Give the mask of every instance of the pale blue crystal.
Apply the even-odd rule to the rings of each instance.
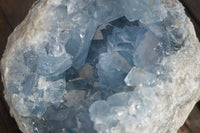
[[[58,57],[52,56],[50,56],[43,54],[38,55],[38,73],[44,76],[50,76],[57,75],[64,72],[66,70],[71,67],[72,63],[72,57],[68,54],[66,53]]]
[[[109,53],[104,53],[99,56],[99,61],[97,65],[97,68],[99,77],[99,81],[101,85],[102,86],[110,88],[118,88],[124,86],[124,82],[123,80],[131,68],[131,67],[125,59],[116,52],[107,52]]]
[[[90,4],[92,5],[89,5],[88,10],[88,14],[97,21],[101,23],[105,23],[113,20],[123,16],[123,7],[121,5],[123,4],[121,0],[96,0],[98,1],[94,1]]]
[[[162,5],[160,0],[151,0],[139,1],[127,0],[123,0],[125,8],[125,15],[128,19],[129,21],[140,20],[140,22],[141,22],[145,24],[154,24],[152,23],[163,21],[167,15],[167,14],[166,10],[162,10],[164,9],[164,6]]]
[[[149,71],[153,71],[153,69],[159,62],[162,58],[163,55],[162,50],[162,46],[160,42],[156,37],[151,31],[148,31],[138,37],[136,41],[136,45],[138,46],[136,50],[133,54],[133,58],[134,62],[135,65],[144,69],[145,70]]]
[[[150,85],[154,83],[155,85],[156,79],[156,75],[149,72],[143,70],[143,69],[135,67],[133,67],[128,74],[124,80],[127,85],[130,86],[137,86],[141,84],[146,85]]]
[[[138,20],[143,19],[141,18],[145,15],[143,14],[150,12],[152,8],[153,5],[154,7],[154,1],[156,0],[149,0],[141,1],[127,0],[123,0],[125,8],[125,16],[131,21]]]

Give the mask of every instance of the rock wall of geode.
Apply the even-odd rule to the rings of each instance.
[[[40,0],[33,5],[24,21],[18,26],[10,36],[1,63],[2,78],[5,88],[5,98],[9,105],[11,114],[16,120],[20,128],[25,133],[42,132],[97,132],[118,133],[125,132],[130,133],[135,132],[140,133],[174,133],[183,124],[194,105],[200,98],[199,80],[200,68],[200,46],[195,34],[193,26],[186,15],[182,6],[177,0],[149,0],[145,1],[119,0],[101,0],[97,1],[89,0]],[[100,56],[92,57],[87,55],[96,56],[91,52],[93,40],[99,37],[95,38],[96,30],[101,24],[111,25],[112,32],[107,35],[107,39],[103,38],[106,43],[106,48],[102,47],[102,50],[97,51]],[[129,42],[134,40],[132,35],[136,30],[140,35],[133,44],[138,44],[137,48],[132,50],[133,55],[130,56],[134,63],[128,60],[129,55],[124,54],[120,54],[120,47],[112,46],[119,41]],[[124,16],[130,21],[130,25],[120,28],[110,22]],[[153,52],[154,44],[160,44],[164,48],[157,52]],[[92,77],[88,69],[92,69],[99,79]],[[76,70],[80,77],[73,79],[64,75],[76,76]],[[105,98],[98,98],[101,91],[106,94]],[[110,71],[110,67],[116,70],[120,69],[118,73]],[[46,123],[56,121],[54,126]],[[148,53],[152,56],[146,57],[144,53]],[[90,91],[95,93],[88,97]],[[128,91],[123,88],[127,87],[131,87]],[[149,81],[145,83],[142,79]],[[76,84],[74,81],[81,81]],[[145,44],[149,41],[149,46]],[[85,70],[88,74],[83,74]],[[68,77],[70,81],[65,81]],[[122,77],[126,74],[126,78]]]

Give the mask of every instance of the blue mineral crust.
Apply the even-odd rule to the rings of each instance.
[[[41,0],[34,5],[26,19],[35,18],[37,26],[26,30],[31,30],[30,35],[23,38],[12,47],[16,50],[11,54],[4,55],[11,59],[7,63],[7,72],[3,77],[5,80],[6,93],[10,95],[10,101],[9,105],[19,114],[18,118],[23,122],[27,122],[24,127],[17,121],[24,132],[37,133],[91,133],[102,132],[111,133],[111,131],[106,131],[103,129],[115,127],[125,120],[133,123],[140,120],[136,115],[145,116],[145,112],[152,103],[142,98],[141,93],[146,92],[153,95],[146,87],[157,85],[157,80],[163,79],[168,80],[163,76],[159,76],[163,73],[167,73],[168,69],[161,65],[163,58],[175,53],[183,46],[183,30],[172,26],[176,22],[176,18],[167,17],[167,12],[162,3],[158,0],[60,0],[56,2],[53,0]],[[128,110],[127,106],[137,106],[136,110],[130,110],[129,116],[125,116],[121,118],[119,113]],[[42,16],[35,16],[36,9],[44,9],[46,15]],[[140,92],[134,91],[137,86],[143,86]],[[126,132],[120,129],[119,132]],[[131,101],[135,103],[130,105]],[[96,126],[93,122],[97,122]]]

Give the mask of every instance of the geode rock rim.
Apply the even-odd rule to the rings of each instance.
[[[171,129],[165,129],[165,131],[174,132],[182,125],[194,105],[199,99],[200,95],[199,84],[198,79],[199,81],[199,67],[200,55],[199,57],[200,52],[199,43],[196,37],[195,32],[193,26],[187,16],[185,22],[186,20],[185,31],[187,36],[187,40],[185,40],[185,46],[178,51],[175,55],[171,55],[163,60],[162,63],[169,67],[173,70],[170,74],[173,79],[171,83],[161,83],[154,88],[154,92],[158,91],[160,92],[156,92],[161,96],[163,101],[173,102],[175,101],[174,105],[170,106],[174,112],[170,112],[164,111],[160,108],[163,114],[159,115],[155,114],[159,112],[152,113],[150,117],[145,121],[150,122],[151,120],[155,120],[151,123],[160,123],[153,117],[163,117],[168,113],[172,115],[175,111],[174,117],[173,115],[166,119],[173,119],[173,122],[167,124],[168,127],[171,127]],[[35,5],[36,9],[31,10],[24,21],[19,25],[9,37],[7,46],[1,62],[1,67],[2,77],[5,88],[7,87],[6,83],[7,79],[6,78],[9,71],[8,64],[13,60],[9,60],[10,57],[16,46],[12,46],[19,41],[20,43],[20,37],[24,37],[27,31],[23,29],[28,29],[30,30],[28,26],[29,20],[31,16],[37,15],[37,11],[42,4]],[[5,97],[11,109],[11,113],[15,118],[20,128],[24,132],[32,132],[28,131],[29,127],[24,127],[23,123],[20,122],[22,118],[18,113],[14,106],[12,102],[12,97],[6,88],[5,93]],[[147,131],[158,132],[164,131],[162,126],[167,126],[163,119],[163,125],[161,124],[157,127],[153,127],[147,125],[145,126],[143,125]],[[169,6],[170,4],[171,6],[178,1],[173,0],[169,1],[162,0],[162,2]],[[145,89],[138,89],[138,93],[140,93],[143,95],[148,95],[142,92],[147,90]],[[145,130],[140,128],[134,127],[139,132],[145,132]],[[183,7],[178,3],[176,6],[176,9],[178,6],[183,13]],[[158,102],[162,99],[155,99],[154,102]],[[164,88],[171,88],[171,90],[167,90]],[[32,38],[32,36],[27,36],[27,38]],[[182,103],[185,103],[185,105],[178,105]],[[180,99],[176,98],[180,95]],[[177,92],[169,92],[171,91],[176,91]],[[28,32],[27,35],[31,35]],[[177,88],[174,90],[172,88]],[[21,31],[22,33],[17,32]],[[183,99],[184,96],[185,102]],[[177,108],[177,104],[179,107]],[[35,14],[34,10],[36,11]],[[168,96],[165,95],[168,94]]]

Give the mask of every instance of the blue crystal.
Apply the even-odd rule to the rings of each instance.
[[[44,76],[50,76],[57,75],[64,72],[66,70],[71,67],[72,64],[71,57],[69,54],[64,54],[58,57],[50,56],[44,54],[40,54],[38,58],[38,73]]]
[[[156,75],[143,70],[140,68],[133,67],[128,74],[125,79],[126,84],[129,86],[137,86],[141,84],[146,85],[150,85],[154,83],[155,85],[156,79]]]
[[[28,51],[24,53],[24,61],[25,65],[29,67],[32,72],[35,72],[37,68],[38,57],[35,53],[34,51]]]
[[[153,4],[154,0],[136,1],[130,0],[123,0],[124,4],[125,7],[128,7],[126,8],[125,9],[125,16],[131,21],[138,20],[143,19],[141,18],[145,15],[144,14],[149,12],[154,4],[154,2]]]
[[[144,69],[148,71],[152,71],[153,67],[155,67],[159,62],[162,58],[162,50],[161,50],[158,48],[162,47],[159,40],[158,40],[152,32],[148,31],[141,35],[140,34],[140,38],[139,36],[136,41],[136,45],[138,45],[137,49],[136,50],[133,54],[134,58],[133,56],[134,63],[135,65]],[[158,49],[159,50],[157,52],[156,49]]]
[[[99,77],[99,81],[101,85],[105,87],[116,88],[122,87],[124,85],[124,81],[123,80],[131,68],[131,67],[126,60],[117,53],[115,52],[107,52],[109,53],[104,53],[100,55],[98,64],[97,65],[98,73]]]
[[[120,0],[100,0],[96,1],[92,2],[92,3],[88,8],[88,14],[92,16],[92,18],[93,18],[99,22],[101,23],[105,23],[113,20],[123,16],[123,9],[121,5],[122,5],[122,1]],[[110,8],[111,7],[113,8]],[[105,15],[106,14],[108,15]]]

